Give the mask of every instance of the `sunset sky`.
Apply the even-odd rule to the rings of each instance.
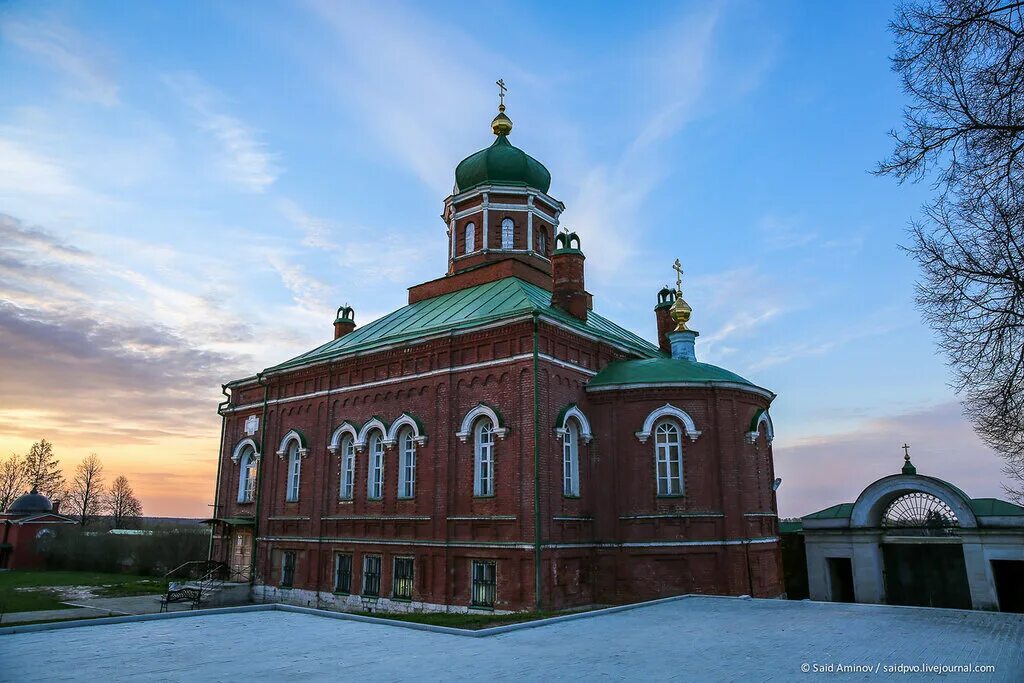
[[[551,169],[551,194],[566,203],[562,224],[580,233],[596,310],[653,340],[656,291],[672,278],[671,261],[683,260],[699,359],[725,366],[778,394],[772,409],[781,514],[799,515],[854,498],[867,483],[899,469],[905,441],[920,472],[949,479],[974,496],[1001,496],[998,458],[978,443],[947,385],[949,374],[912,302],[915,266],[898,247],[930,190],[869,174],[892,147],[886,132],[899,125],[904,99],[889,65],[891,2],[825,3],[510,3],[8,2],[0,6],[0,455],[22,451],[45,436],[67,470],[92,451],[103,459],[109,478],[126,473],[150,515],[205,516],[212,502],[222,384],[307,350],[331,338],[335,307],[349,301],[362,324],[405,304],[407,286],[444,274],[446,230],[439,216],[457,161],[490,143],[498,76],[506,81],[513,142]]]

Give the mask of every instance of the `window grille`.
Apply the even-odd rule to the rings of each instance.
[[[397,599],[411,600],[413,588],[413,558],[395,558],[394,563],[393,592],[393,597]]]
[[[496,563],[492,561],[472,561],[472,597],[471,602],[473,606],[493,608],[496,600]]]
[[[362,590],[362,595],[367,596],[379,596],[380,590],[381,566],[381,556],[364,556],[363,563]]]
[[[349,593],[351,590],[352,566],[352,556],[348,554],[336,554],[335,559],[335,579],[334,592],[341,593]]]
[[[284,551],[282,554],[282,565],[280,586],[289,588],[293,586],[296,560],[296,555],[294,551]]]

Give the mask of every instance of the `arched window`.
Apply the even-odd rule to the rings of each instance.
[[[657,495],[662,496],[683,495],[683,469],[681,439],[680,430],[674,422],[664,421],[656,425],[655,432]]]
[[[511,218],[506,218],[502,220],[501,227],[501,248],[508,250],[513,249],[514,239],[514,224]]]
[[[416,446],[411,429],[404,429],[399,438],[399,475],[398,498],[411,498],[415,496],[416,452]]]
[[[465,238],[464,253],[468,254],[475,250],[475,224],[471,222],[465,226]]]
[[[299,500],[301,465],[301,458],[299,452],[300,446],[298,440],[292,440],[289,447],[288,454],[288,474],[286,500],[289,502],[294,502]]]
[[[547,249],[547,236],[545,228],[541,228],[539,232],[538,243],[538,250],[542,255],[546,255]]]
[[[340,486],[339,497],[343,500],[352,500],[354,492],[355,462],[355,449],[354,440],[351,436],[347,436],[342,443],[342,449]]]
[[[494,496],[494,474],[493,470],[494,462],[493,452],[494,444],[494,437],[493,426],[488,419],[480,419],[477,423],[474,432],[474,496]]]
[[[244,452],[240,460],[240,478],[238,496],[238,502],[243,503],[249,503],[254,502],[255,497],[257,470],[257,459],[254,451],[251,447],[247,447]]]
[[[579,473],[579,430],[576,420],[567,420],[566,429],[563,439],[563,495],[569,497],[576,497],[580,496]]]
[[[383,496],[384,478],[384,447],[383,436],[380,432],[376,432],[370,437],[369,448],[368,489],[368,498],[373,499],[381,499]]]

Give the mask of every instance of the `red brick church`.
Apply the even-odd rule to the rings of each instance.
[[[685,593],[778,596],[783,592],[772,452],[773,427],[767,410],[775,394],[725,369],[695,360],[695,332],[685,327],[691,312],[678,287],[656,293],[657,344],[652,344],[595,312],[584,282],[585,260],[577,234],[558,230],[562,203],[549,194],[549,170],[509,142],[512,123],[501,106],[492,123],[495,142],[459,163],[442,215],[449,240],[447,274],[409,289],[409,305],[357,329],[352,308],[339,308],[332,340],[286,362],[226,385],[211,559],[223,561],[253,580],[255,597],[327,607],[403,610],[515,610],[636,601]]]

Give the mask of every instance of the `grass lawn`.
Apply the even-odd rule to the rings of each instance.
[[[563,611],[519,612],[508,614],[473,613],[466,614],[460,613],[424,613],[354,612],[361,615],[440,626],[473,630],[554,617],[583,612],[591,610],[567,610]]]
[[[0,602],[5,612],[17,612],[66,608],[61,594],[55,587],[92,587],[91,593],[96,597],[117,597],[163,593],[166,589],[166,582],[162,578],[110,573],[66,571],[0,571]]]

